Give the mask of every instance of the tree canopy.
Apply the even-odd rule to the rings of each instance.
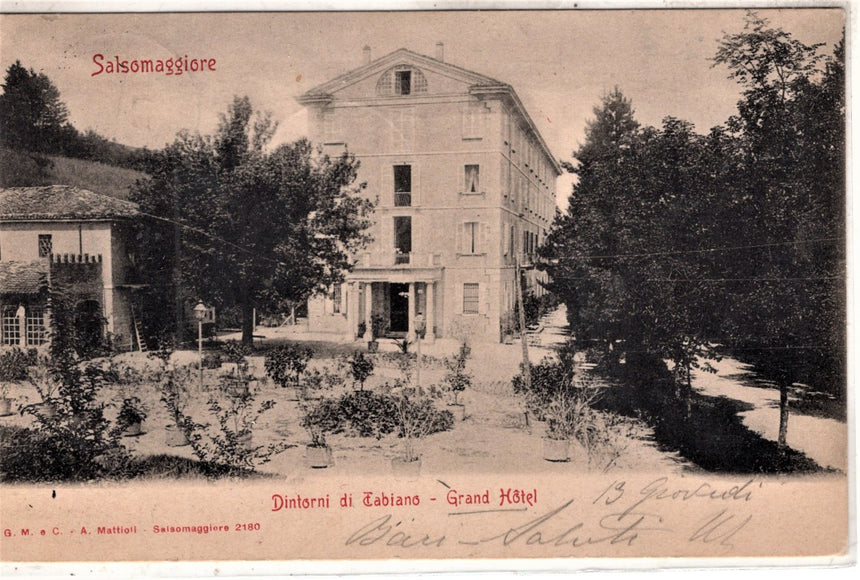
[[[154,218],[141,233],[154,251],[143,260],[153,279],[172,279],[176,315],[181,318],[183,309],[198,300],[219,307],[240,306],[243,317],[243,341],[252,341],[252,308],[283,309],[343,280],[343,273],[352,267],[350,255],[369,241],[366,231],[373,205],[359,194],[365,185],[355,183],[359,163],[347,152],[337,158],[320,155],[306,139],[266,150],[276,126],[269,115],[255,114],[248,98],[236,98],[223,116],[215,135],[209,136],[181,132],[173,143],[157,154],[151,168],[153,179],[140,185],[132,195],[146,213]]]
[[[27,151],[54,152],[61,150],[69,135],[76,132],[68,123],[68,109],[60,98],[60,92],[44,73],[37,73],[32,69],[27,69],[17,61],[7,69],[2,87],[4,92],[0,97],[0,139],[4,146]]]
[[[566,167],[577,175],[566,213],[558,216],[541,251],[555,291],[567,303],[573,333],[579,340],[608,350],[619,343],[627,352],[646,352],[675,362],[682,381],[689,383],[690,368],[712,353],[710,344],[721,343],[737,352],[758,353],[757,366],[783,386],[796,381],[817,382],[822,388],[838,392],[843,375],[845,339],[844,264],[845,137],[843,44],[839,44],[830,58],[819,55],[820,45],[807,46],[750,12],[743,33],[724,35],[713,63],[725,67],[742,88],[737,114],[703,136],[689,123],[668,116],[660,128],[642,127],[635,119],[632,103],[617,89],[604,97],[587,127],[586,138]]]

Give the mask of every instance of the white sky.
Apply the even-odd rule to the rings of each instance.
[[[363,45],[370,45],[375,59],[401,47],[432,56],[438,41],[444,42],[446,61],[512,84],[556,157],[567,160],[583,138],[585,124],[602,95],[617,85],[633,102],[640,123],[658,125],[668,114],[693,122],[701,133],[724,121],[734,112],[739,90],[723,68],[710,68],[722,31],[737,32],[743,28],[744,10],[634,10],[590,11],[531,11],[455,12],[129,14],[0,15],[0,64],[4,71],[16,60],[50,77],[70,109],[72,123],[80,130],[91,129],[127,145],[162,147],[182,128],[211,133],[233,96],[247,94],[256,108],[271,111],[280,122],[276,143],[306,134],[306,117],[295,96],[361,64]],[[170,76],[152,74],[91,76],[97,69],[92,59],[97,52],[109,57],[161,59],[186,55],[217,59],[217,71]],[[843,13],[839,10],[796,10],[759,12],[805,43],[824,42],[827,55],[841,36]],[[560,203],[569,193],[569,176],[558,187]]]

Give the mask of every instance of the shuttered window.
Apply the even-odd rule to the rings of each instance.
[[[463,288],[463,314],[478,314],[479,310],[479,283],[464,283]]]

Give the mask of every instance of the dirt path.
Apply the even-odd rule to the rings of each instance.
[[[750,366],[730,358],[723,358],[719,363],[710,362],[717,370],[717,374],[699,372],[694,374],[693,386],[700,393],[711,396],[726,397],[752,405],[754,409],[738,413],[745,425],[765,438],[774,441],[778,439],[779,417],[779,391],[774,388],[748,386],[755,376]],[[787,439],[788,446],[805,454],[821,466],[847,471],[847,424],[836,420],[794,413],[789,416]]]

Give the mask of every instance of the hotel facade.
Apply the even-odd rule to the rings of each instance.
[[[364,65],[302,94],[297,100],[309,110],[310,138],[332,156],[349,150],[360,161],[359,182],[366,182],[365,194],[376,203],[371,244],[355,257],[356,266],[328,296],[311,299],[307,308],[310,331],[338,333],[348,339],[369,338],[375,321],[390,336],[414,336],[416,325],[426,324],[425,340],[446,337],[478,341],[499,341],[512,318],[516,298],[515,273],[518,261],[535,293],[541,293],[540,276],[532,267],[533,254],[546,235],[556,211],[556,180],[562,171],[513,88],[508,84],[445,62],[441,43],[434,58],[403,49],[371,61],[369,47],[364,49]]]

